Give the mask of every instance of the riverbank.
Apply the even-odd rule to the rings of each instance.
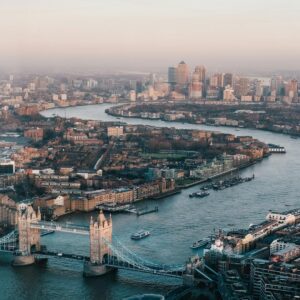
[[[286,128],[282,125],[272,124],[273,128],[262,127],[265,125],[248,126],[237,124],[238,125],[226,124],[227,123],[221,124],[216,124],[209,122],[198,122],[190,118],[176,119],[173,120],[171,119],[166,120],[166,119],[160,116],[152,117],[143,116],[143,117],[138,114],[129,115],[118,113],[114,109],[122,108],[123,104],[106,109],[105,111],[107,114],[117,118],[125,118],[129,119],[132,118],[144,120],[149,120],[153,121],[158,120],[171,123],[180,122],[195,125],[204,125],[214,127],[218,127],[222,126],[231,128],[235,128],[236,131],[240,131],[243,128],[250,129],[259,130],[288,135],[291,137],[296,138],[300,137],[300,132],[296,132],[294,131],[288,132],[289,129]]]
[[[193,182],[177,186],[179,187],[177,188],[185,189],[201,184],[205,183],[212,180],[235,172],[239,172],[239,171],[247,168],[254,165],[255,164],[262,161],[264,159],[259,159],[252,161],[235,168],[232,168],[223,172],[219,173],[209,177],[197,180]],[[264,157],[265,158],[269,156]]]

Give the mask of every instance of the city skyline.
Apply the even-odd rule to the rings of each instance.
[[[218,71],[249,71],[298,70],[300,66],[297,60],[300,47],[295,41],[295,37],[300,28],[300,23],[297,18],[300,8],[299,2],[292,0],[287,4],[284,0],[246,1],[229,0],[225,2],[218,0],[214,0],[207,3],[191,0],[186,1],[184,7],[180,1],[144,1],[128,0],[98,1],[64,0],[59,2],[55,0],[50,3],[40,3],[35,0],[25,1],[13,0],[2,4],[0,15],[0,34],[5,42],[2,44],[0,62],[1,69],[9,71],[97,71],[161,71],[174,62],[184,60],[190,65],[205,64],[208,68]]]

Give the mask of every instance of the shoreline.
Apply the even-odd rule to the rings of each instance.
[[[270,156],[266,156],[266,157],[249,162],[238,167],[229,169],[229,170],[221,172],[207,178],[200,179],[190,183],[182,185],[183,186],[177,186],[174,190],[170,191],[147,198],[138,200],[133,202],[126,202],[121,204],[133,204],[137,202],[142,202],[146,200],[158,200],[167,198],[174,195],[180,194],[183,189],[187,189],[194,186],[199,185],[212,180],[220,177],[225,176],[233,172],[237,172],[240,170],[245,169],[259,162],[263,161],[264,158],[268,157]],[[68,215],[71,215],[77,213],[92,213],[98,211],[96,207],[92,210],[88,211],[69,211],[65,214],[59,216],[54,220],[56,221]]]
[[[126,116],[115,113],[110,111],[111,110],[106,108],[105,113],[116,118],[136,119],[145,120],[157,121],[157,120],[169,123],[179,123],[195,125],[200,125],[208,126],[216,128],[221,127],[234,128],[238,130],[239,129],[246,129],[264,131],[269,132],[286,135],[291,137],[292,138],[300,138],[300,134],[291,133],[287,133],[282,131],[278,131],[266,128],[261,128],[245,126],[241,127],[242,126],[232,126],[224,124],[225,125],[216,125],[208,123],[202,123],[192,122],[188,120],[180,120],[182,121],[177,120],[171,121],[173,120],[167,120],[160,118],[152,118],[146,117],[144,118],[140,116]]]
[[[235,168],[232,168],[228,170],[214,175],[209,177],[197,180],[194,182],[193,182],[179,186],[179,188],[184,189],[190,188],[190,187],[198,185],[209,181],[220,177],[224,176],[233,172],[237,172],[240,170],[242,170],[254,165],[259,162],[263,161],[263,159],[268,157],[267,155],[266,157],[252,161],[242,165]]]
[[[258,131],[269,132],[278,134],[282,134],[286,136],[290,136],[292,138],[300,138],[300,134],[295,134],[264,128],[251,127],[247,126],[245,127],[225,125],[216,125],[208,123],[199,123],[187,121],[186,120],[182,121],[177,120],[171,121],[160,118],[155,119],[151,118],[143,118],[140,116],[126,116],[117,114],[110,111],[110,108],[105,109],[105,113],[110,116],[115,117],[117,120],[111,122],[116,122],[123,123],[116,118],[134,119],[145,120],[155,121],[159,120],[168,123],[179,123],[203,126],[207,126],[215,128],[221,127],[232,128],[239,129],[260,130]],[[101,103],[80,104],[65,106],[57,106],[39,111],[38,113],[41,117],[46,118],[52,118],[56,116],[52,116],[46,117],[41,114],[43,112],[56,109],[63,109],[79,107],[97,105],[113,105],[113,107],[116,107],[130,104],[130,102],[116,103],[105,102]],[[102,121],[105,122],[110,122],[108,121]]]

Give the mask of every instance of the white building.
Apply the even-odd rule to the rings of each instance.
[[[234,95],[234,91],[232,87],[230,86],[226,86],[224,91],[223,94],[223,100],[226,101],[234,101],[236,99]]]
[[[107,133],[108,137],[119,137],[123,135],[123,126],[112,126],[107,128]]]
[[[131,90],[129,93],[129,99],[131,102],[135,102],[136,100],[136,94],[135,90]]]

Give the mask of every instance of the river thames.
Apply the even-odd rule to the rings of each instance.
[[[188,194],[199,190],[199,186],[183,190],[181,194],[174,195],[164,199],[140,202],[137,206],[158,206],[160,212],[139,217],[134,215],[124,214],[113,215],[113,234],[127,247],[148,260],[173,264],[184,263],[189,256],[198,253],[188,248],[193,241],[206,237],[215,229],[243,228],[263,220],[269,209],[281,211],[299,207],[299,184],[300,162],[299,157],[300,139],[292,139],[286,135],[257,130],[222,127],[214,127],[181,123],[135,119],[118,119],[105,113],[105,109],[111,106],[107,104],[54,109],[42,112],[43,116],[50,117],[56,115],[106,121],[120,121],[132,124],[142,124],[146,125],[218,131],[240,135],[250,135],[264,142],[282,145],[286,148],[287,153],[274,155],[242,171],[240,175],[247,176],[255,175],[255,180],[220,191],[212,191],[209,197],[202,199],[189,199]],[[68,262],[58,259],[51,259],[45,268],[35,266],[17,269],[11,267],[8,259],[2,258],[0,262],[0,299],[118,299],[140,293],[159,293],[164,294],[178,284],[178,280],[165,278],[125,271],[119,271],[104,277],[88,279],[82,277],[82,264],[77,262]],[[48,249],[88,255],[89,249],[88,238],[86,237],[56,233],[42,238],[42,243],[47,245]],[[65,217],[60,221],[84,224],[88,224],[91,214],[74,214]],[[151,231],[151,237],[138,241],[132,241],[129,235],[140,229],[145,229]]]

